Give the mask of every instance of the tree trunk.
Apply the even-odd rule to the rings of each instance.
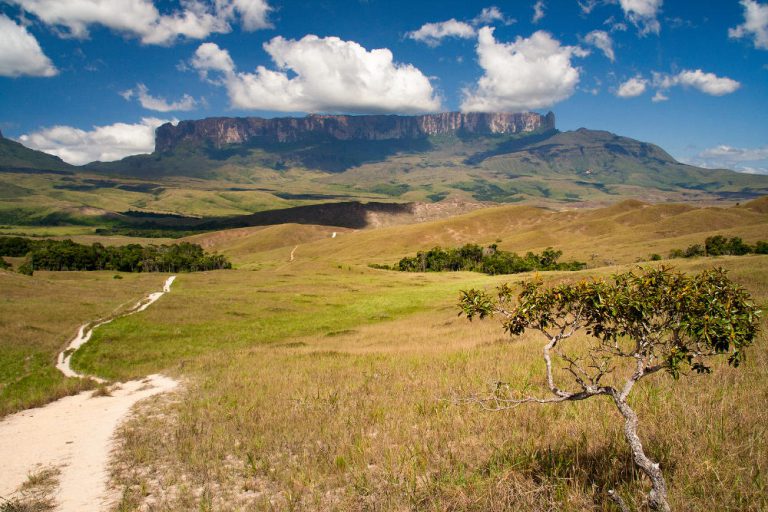
[[[632,451],[634,462],[650,479],[652,484],[652,488],[648,496],[648,503],[650,508],[655,511],[666,512],[672,511],[667,500],[667,489],[665,480],[658,464],[646,456],[640,439],[637,432],[638,426],[638,418],[635,412],[619,394],[615,393],[613,397],[615,403],[625,420],[624,431],[625,437]]]

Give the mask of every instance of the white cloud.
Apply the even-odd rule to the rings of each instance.
[[[150,153],[154,150],[155,136],[155,128],[169,121],[155,118],[144,118],[137,124],[117,123],[105,126],[95,126],[92,130],[88,131],[68,126],[55,126],[20,136],[19,141],[28,147],[58,156],[70,164],[79,165],[95,161],[112,161],[136,154]]]
[[[620,5],[629,21],[633,23],[639,30],[641,35],[646,35],[650,33],[658,34],[660,31],[660,25],[658,21],[657,16],[663,2],[663,0],[619,0]]]
[[[134,89],[130,89],[119,93],[124,99],[130,100],[136,96],[143,108],[160,112],[181,111],[187,111],[194,110],[197,106],[197,101],[191,96],[185,93],[179,101],[172,102],[168,102],[165,98],[153,96],[149,93],[148,89],[145,84],[139,82]]]
[[[512,18],[508,18],[501,12],[499,8],[495,6],[491,6],[482,9],[480,13],[471,21],[474,26],[491,24],[497,21],[504,23],[506,25],[510,25],[516,22],[516,20]]]
[[[741,4],[744,8],[744,23],[729,29],[728,34],[730,38],[740,38],[751,37],[755,47],[759,49],[768,49],[768,4],[761,4],[754,0],[741,0]]]
[[[571,58],[584,56],[589,53],[579,47],[563,46],[546,31],[537,31],[529,38],[518,37],[513,43],[497,43],[493,35],[493,28],[483,27],[479,32],[477,51],[480,65],[484,71],[475,88],[464,89],[463,94],[462,111],[516,111],[548,107],[571,96],[579,80],[579,69],[572,65]]]
[[[426,23],[417,30],[406,33],[407,38],[422,42],[431,47],[435,47],[441,44],[443,39],[449,37],[453,37],[466,39],[473,38],[477,35],[477,31],[475,27],[479,25],[488,25],[499,22],[509,26],[517,21],[512,18],[507,18],[497,6],[490,6],[482,9],[478,15],[469,21],[459,21],[455,19],[439,22]]]
[[[600,49],[603,53],[611,62],[615,61],[615,55],[613,47],[613,42],[611,36],[607,32],[600,30],[594,30],[586,35],[584,39],[584,43],[592,45]]]
[[[532,19],[532,23],[537,24],[540,20],[544,18],[545,14],[545,10],[546,6],[543,0],[537,0],[533,7],[534,13]]]
[[[419,112],[440,110],[441,103],[428,78],[412,65],[395,63],[391,51],[387,49],[367,50],[356,42],[342,40],[336,37],[321,38],[314,35],[308,35],[299,40],[288,40],[278,36],[263,45],[279,69],[271,70],[259,65],[254,73],[238,72],[228,52],[211,43],[204,43],[197,50],[190,64],[206,76],[212,71],[218,74],[214,83],[226,86],[232,107],[236,108],[290,112],[338,112],[361,113],[384,112]]]
[[[586,15],[590,14],[593,9],[599,4],[598,0],[586,0],[582,1],[580,0],[577,2],[583,13]]]
[[[91,25],[102,25],[118,32],[137,37],[145,44],[169,45],[180,38],[203,39],[214,33],[226,33],[231,31],[231,22],[238,19],[245,30],[254,30],[270,26],[267,18],[270,8],[265,0],[180,0],[181,9],[162,15],[151,0],[8,0],[37,17],[46,24],[58,28],[64,35],[79,38],[87,38]]]
[[[616,32],[624,32],[628,30],[626,23],[616,21],[615,17],[611,16],[604,21],[603,24],[609,27],[611,33]]]
[[[669,100],[667,93],[671,88],[679,86],[696,89],[706,94],[714,96],[720,96],[732,93],[739,89],[741,84],[737,81],[727,77],[719,77],[713,73],[704,72],[700,69],[694,70],[683,70],[676,74],[668,74],[657,72],[652,72],[652,79],[648,80],[639,75],[621,84],[617,92],[617,96],[626,98],[638,96],[643,93],[649,85],[657,90],[652,98],[652,102],[661,102]]]
[[[691,164],[709,168],[726,168],[742,172],[757,174],[768,174],[768,146],[764,146],[756,148],[740,148],[727,145],[721,145],[707,149],[687,160]]]
[[[215,43],[203,43],[196,51],[191,63],[192,67],[198,70],[206,76],[207,71],[219,71],[226,74],[234,74],[235,66],[228,52],[219,48]]]
[[[418,41],[423,42],[429,46],[434,47],[438,46],[444,38],[449,37],[466,38],[473,38],[476,33],[475,28],[469,24],[455,19],[451,19],[447,21],[431,23],[426,23],[416,31],[408,32],[405,37]]]
[[[629,79],[620,85],[617,91],[616,95],[622,98],[630,98],[639,96],[645,92],[647,85],[647,80],[637,76]]]
[[[29,33],[25,27],[19,25],[4,15],[0,14],[0,76],[15,77],[26,75],[48,77],[56,75],[58,72],[47,56],[45,56],[35,37]]]
[[[272,9],[268,4],[266,0],[216,0],[217,5],[221,14],[227,19],[233,19],[239,16],[242,27],[247,31],[254,31],[260,29],[271,28],[272,26],[268,19],[269,14]]]
[[[720,96],[732,93],[739,89],[741,85],[738,81],[725,77],[719,77],[712,73],[703,72],[700,68],[695,70],[684,70],[675,75],[669,75],[654,73],[653,83],[658,89],[665,90],[675,86],[692,87],[704,93],[715,96]]]

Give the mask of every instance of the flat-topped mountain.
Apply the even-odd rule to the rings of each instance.
[[[94,224],[94,215],[125,229],[163,230],[168,228],[194,230],[278,222],[324,221],[337,226],[361,227],[379,203],[440,204],[438,209],[451,205],[530,202],[554,208],[608,204],[627,197],[652,202],[697,202],[744,201],[768,194],[768,176],[747,175],[727,170],[703,169],[681,163],[656,145],[607,132],[584,129],[561,132],[554,128],[554,114],[518,113],[443,113],[418,116],[310,116],[299,118],[214,118],[163,125],[157,131],[155,152],[112,162],[94,162],[78,168],[7,139],[0,139],[0,224],[23,225],[74,223]]]
[[[156,152],[168,152],[185,143],[196,145],[208,145],[218,149],[228,145],[254,142],[267,143],[289,143],[328,139],[343,141],[381,141],[424,138],[429,136],[462,134],[478,135],[513,134],[555,129],[554,113],[543,115],[536,113],[471,113],[447,112],[443,113],[414,116],[382,115],[311,115],[301,118],[276,118],[268,119],[256,117],[238,118],[210,118],[192,121],[183,121],[175,125],[168,123],[161,126],[156,130]]]

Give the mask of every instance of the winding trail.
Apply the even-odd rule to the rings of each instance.
[[[171,275],[165,282],[162,291],[151,293],[145,298],[136,303],[132,308],[125,313],[117,317],[98,321],[94,324],[90,323],[86,323],[80,327],[77,335],[58,356],[56,368],[68,377],[90,378],[100,383],[108,382],[97,376],[89,376],[78,373],[71,368],[71,359],[75,351],[90,340],[94,330],[98,327],[111,322],[115,319],[124,317],[136,313],[144,311],[166,293],[170,292],[170,288],[176,277]]]
[[[295,245],[290,254],[290,258],[289,261],[292,262],[293,262],[295,258],[294,259],[295,252],[298,247],[298,245]]]
[[[163,375],[152,375],[144,379],[118,383],[111,387],[109,396],[95,396],[89,391],[60,399],[43,407],[24,411],[11,415],[0,421],[0,497],[10,497],[30,475],[41,469],[53,467],[60,469],[59,484],[54,497],[58,505],[57,510],[64,512],[97,512],[109,507],[114,499],[107,495],[108,472],[107,465],[115,431],[137,401],[172,390],[178,386],[178,382]],[[65,376],[89,378],[105,383],[105,379],[76,373],[70,366],[72,354],[90,339],[95,328],[115,319],[111,318],[83,325],[64,351],[59,354],[57,367]],[[151,293],[118,318],[143,311],[169,291],[176,276],[171,276],[166,280],[162,291]]]

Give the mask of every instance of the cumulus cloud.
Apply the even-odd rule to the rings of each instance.
[[[621,84],[618,89],[616,95],[622,98],[630,98],[639,96],[645,92],[647,85],[647,80],[640,77],[633,77]]]
[[[387,49],[367,50],[356,42],[342,40],[336,37],[321,38],[314,35],[308,35],[299,40],[290,40],[277,36],[263,46],[276,65],[276,71],[259,65],[253,73],[239,72],[227,51],[212,43],[204,43],[196,51],[190,64],[212,82],[226,87],[231,105],[236,108],[290,112],[345,112],[354,113],[397,112],[410,113],[441,110],[441,103],[428,78],[412,65],[394,62],[392,52]]]
[[[68,126],[53,126],[19,137],[19,141],[29,147],[58,156],[70,164],[79,165],[95,161],[113,161],[135,154],[150,153],[154,150],[155,128],[169,121],[155,118],[142,118],[141,123],[133,124],[119,123],[103,126],[95,126],[92,130],[88,131]]]
[[[135,88],[121,92],[120,94],[125,100],[130,100],[136,97],[144,109],[161,112],[180,111],[188,111],[193,110],[197,107],[198,103],[192,96],[185,94],[178,101],[172,102],[168,102],[165,98],[153,96],[150,94],[146,85],[142,83],[138,83]]]
[[[180,0],[181,9],[168,13],[161,14],[152,0],[7,0],[20,6],[23,10],[36,16],[47,25],[57,28],[64,35],[77,38],[87,38],[91,25],[100,25],[124,34],[139,38],[143,44],[169,45],[180,38],[203,39],[213,33],[226,33],[231,31],[231,23],[238,20],[245,30],[254,30],[270,26],[267,16],[271,9],[265,0]]]
[[[35,37],[28,32],[26,28],[17,24],[6,16],[0,13],[0,76],[12,77],[25,76],[35,76],[48,77],[56,75],[58,72],[48,57],[44,54]]]
[[[649,85],[657,90],[652,98],[652,102],[660,102],[668,100],[667,92],[674,87],[693,88],[708,95],[721,96],[732,93],[739,89],[741,84],[737,81],[727,77],[719,77],[713,73],[705,72],[700,69],[694,70],[683,70],[676,74],[669,74],[657,72],[653,72],[650,80],[638,75],[621,84],[617,92],[617,96],[625,98],[638,96],[644,92]]]
[[[545,10],[546,6],[543,0],[537,0],[533,7],[534,13],[532,19],[532,23],[536,24],[542,19],[544,18],[545,14]]]
[[[603,53],[611,62],[615,61],[615,55],[613,47],[613,41],[610,35],[605,31],[599,30],[595,30],[585,35],[584,42],[600,49]]]
[[[475,28],[470,24],[452,19],[443,22],[427,23],[415,31],[408,32],[405,37],[418,41],[423,42],[429,46],[434,47],[438,46],[445,37],[469,38],[473,38],[476,33]]]
[[[499,8],[495,6],[491,6],[482,9],[480,13],[476,17],[471,20],[472,24],[476,26],[481,25],[487,25],[498,21],[506,25],[510,25],[516,22],[516,20],[512,18],[508,18],[501,12]]]
[[[716,96],[720,96],[732,93],[739,89],[741,85],[738,81],[725,77],[719,77],[713,73],[704,72],[700,69],[694,70],[684,70],[674,75],[668,75],[655,73],[653,81],[655,86],[663,91],[675,86],[692,87],[706,94]]]
[[[768,174],[768,146],[764,146],[756,148],[740,148],[727,145],[721,145],[706,149],[693,157],[687,163],[709,168],[727,168],[741,172],[761,174]]]
[[[657,16],[663,2],[663,0],[619,0],[620,5],[625,14],[626,18],[637,27],[641,35],[646,35],[650,33],[658,34],[660,31],[660,25]]]
[[[441,44],[443,39],[449,37],[453,37],[467,39],[474,38],[477,34],[476,27],[480,25],[488,25],[499,22],[509,25],[515,23],[516,19],[508,18],[495,6],[490,6],[482,9],[480,13],[474,18],[468,21],[459,21],[453,18],[447,21],[427,23],[423,25],[417,30],[406,33],[407,38],[422,42],[431,47],[435,47]]]
[[[208,71],[219,71],[227,75],[233,74],[235,69],[234,63],[227,51],[223,50],[213,43],[203,43],[196,51],[191,63],[192,66],[206,76]]]
[[[755,47],[759,49],[768,49],[768,4],[761,4],[754,0],[742,0],[740,2],[744,9],[744,23],[729,29],[728,34],[730,38],[751,38]]]
[[[493,28],[483,27],[479,32],[477,51],[480,65],[485,72],[474,88],[463,89],[462,111],[516,111],[548,107],[571,96],[579,81],[579,69],[571,64],[572,57],[583,57],[589,53],[579,47],[563,46],[546,31],[537,31],[529,38],[518,37],[513,43],[498,43],[493,36]]]

